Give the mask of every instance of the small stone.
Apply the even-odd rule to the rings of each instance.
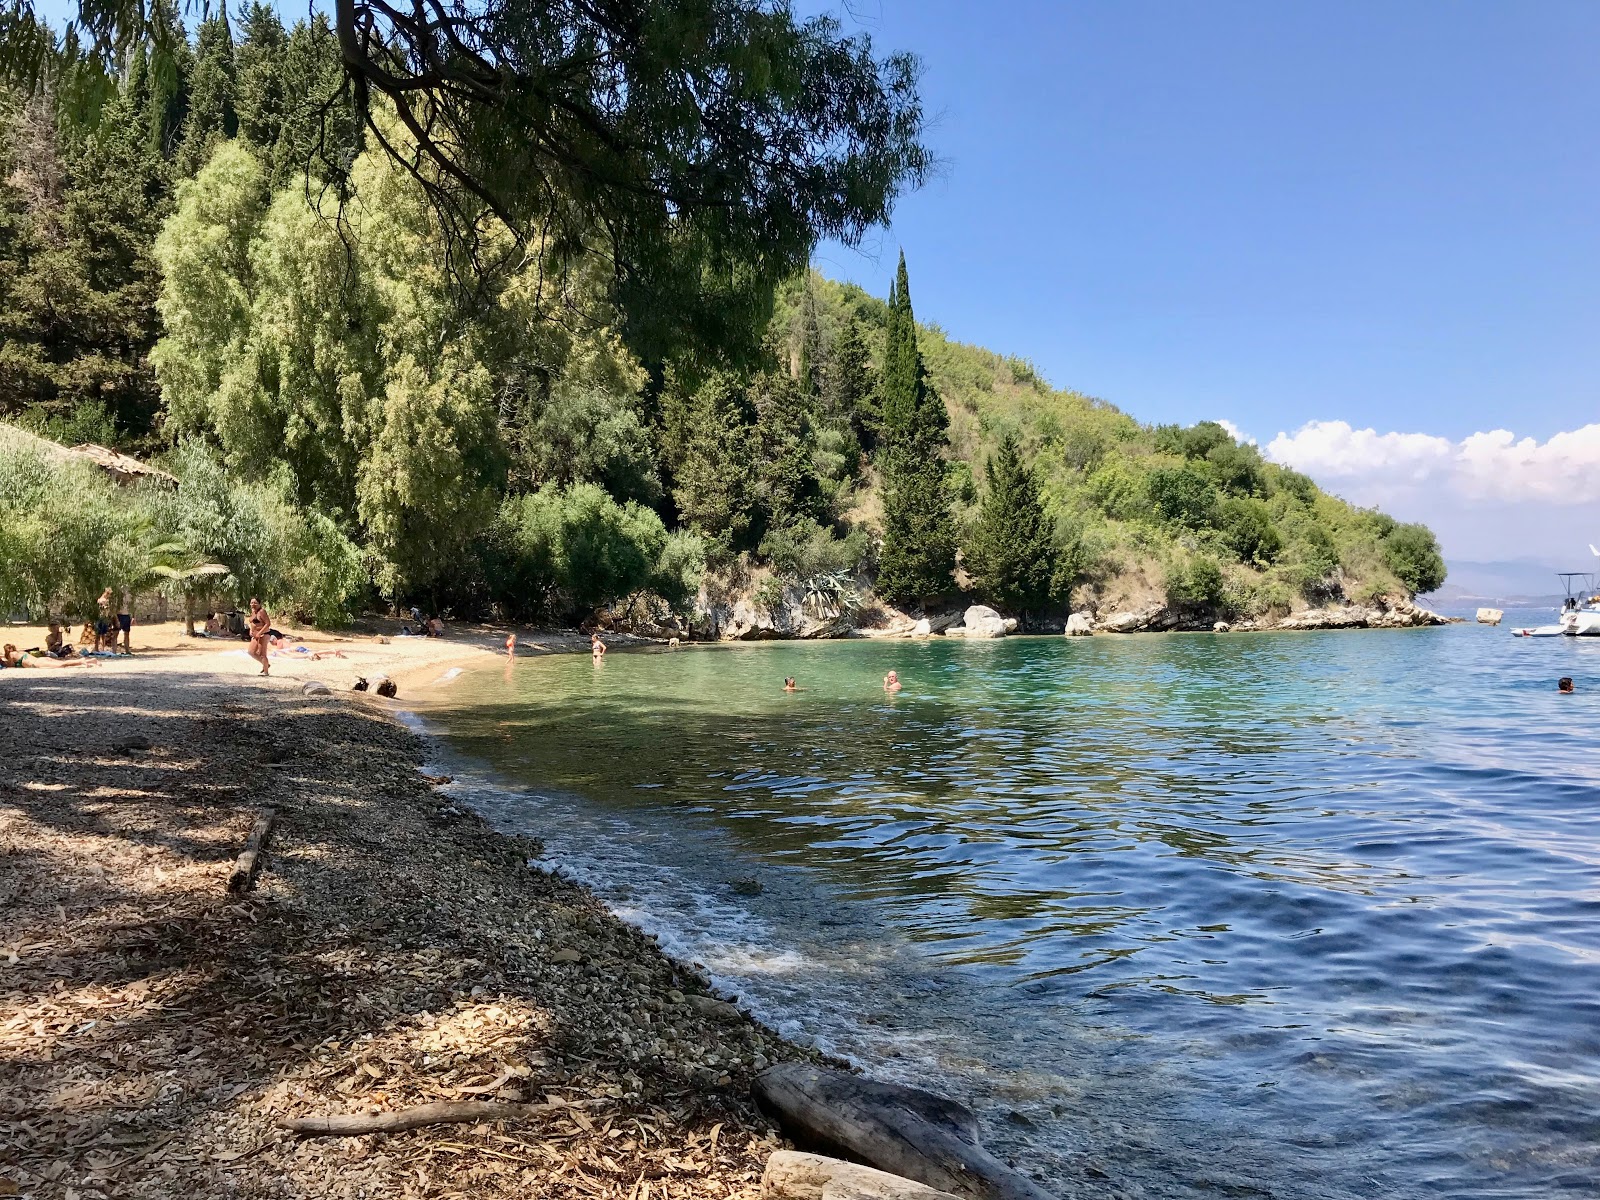
[[[559,964],[567,964],[579,962],[582,957],[581,953],[575,949],[569,947],[560,949],[553,953],[550,961]]]
[[[674,989],[667,992],[667,999],[674,1004],[683,1004],[685,1000],[684,994],[680,991]]]

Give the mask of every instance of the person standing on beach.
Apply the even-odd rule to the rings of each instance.
[[[117,628],[120,633],[122,642],[121,653],[131,656],[132,597],[130,588],[125,587],[122,592],[121,601],[117,614]],[[117,635],[113,633],[114,643]]]
[[[508,657],[514,658],[516,649],[517,639],[515,632],[509,634],[505,642],[505,646]]]
[[[107,586],[96,602],[98,611],[95,628],[95,651],[115,650],[115,637],[111,632],[111,608],[113,589]]]
[[[261,664],[260,676],[270,675],[268,641],[271,629],[271,616],[257,598],[253,597],[249,600],[250,614],[248,621],[250,640],[249,654]]]

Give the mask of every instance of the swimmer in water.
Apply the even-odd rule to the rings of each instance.
[[[505,643],[505,647],[508,657],[514,657],[516,648],[517,640],[515,633],[510,633],[507,638]]]
[[[1574,683],[1571,677],[1563,677],[1558,680],[1558,691],[1563,694],[1574,694],[1575,690]]]
[[[883,687],[885,691],[891,694],[896,693],[902,689],[902,685],[899,680],[896,672],[892,670],[886,675],[883,683]]]
[[[591,639],[591,650],[594,657],[598,659],[604,656],[606,652],[606,648],[605,644],[597,632]]]
[[[783,689],[786,692],[794,692],[799,690],[796,685],[796,681],[794,677],[786,677],[784,682]]]

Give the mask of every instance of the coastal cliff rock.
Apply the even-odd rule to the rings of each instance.
[[[1165,610],[1158,607],[1144,610],[1115,612],[1098,623],[1098,629],[1112,633],[1127,633],[1139,631],[1148,628],[1157,617]]]
[[[1065,636],[1071,637],[1082,636],[1092,636],[1094,632],[1094,622],[1092,614],[1086,611],[1074,612],[1068,617],[1064,632]]]
[[[1285,618],[1269,628],[1288,630],[1315,630],[1357,628],[1403,628],[1442,625],[1452,623],[1451,619],[1416,605],[1413,601],[1400,598],[1382,598],[1371,607],[1359,605],[1333,606],[1309,610]]]

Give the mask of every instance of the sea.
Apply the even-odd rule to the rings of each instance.
[[[1064,1197],[1486,1198],[1600,1195],[1600,639],[1513,638],[1510,628],[1550,622],[1550,611],[1507,611],[1504,625],[1323,633],[1195,634],[694,646],[530,659],[470,670],[423,691],[417,712],[457,796],[502,829],[543,839],[541,866],[581,881],[773,1027],[887,1077],[955,1096],[979,1113],[988,1145]],[[890,669],[905,683],[893,696],[881,684]]]

